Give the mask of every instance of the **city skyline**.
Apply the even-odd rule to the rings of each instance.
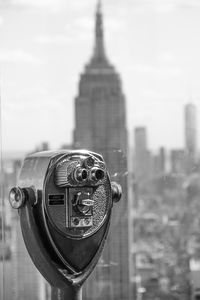
[[[93,45],[93,25],[92,20],[96,1],[68,1],[67,5],[61,0],[56,2],[50,1],[15,0],[7,2],[0,1],[1,8],[0,19],[0,36],[3,46],[0,52],[1,82],[3,150],[19,150],[30,151],[43,141],[49,141],[51,148],[59,148],[62,144],[70,143],[74,126],[73,100],[76,96],[77,84],[77,75],[82,72],[84,63],[91,54],[91,49]],[[199,21],[200,5],[195,1],[159,1],[151,0],[148,4],[144,1],[136,2],[119,0],[117,4],[112,0],[103,2],[103,11],[105,15],[106,48],[113,63],[120,72],[127,101],[129,140],[131,141],[134,127],[143,126],[148,127],[149,144],[150,148],[156,149],[161,146],[168,148],[181,148],[184,144],[183,108],[186,103],[193,102],[199,111],[200,83],[200,62],[198,53],[200,49],[199,37],[200,19]]]
[[[133,154],[136,150],[135,146],[136,147],[134,139],[134,134],[135,130],[142,129],[146,130],[146,141],[148,142],[148,146],[147,148],[149,152],[152,152],[152,154],[157,154],[162,148],[166,150],[168,154],[168,156],[171,151],[185,151],[186,149],[186,140],[185,130],[184,130],[186,125],[184,123],[183,126],[183,141],[182,145],[173,146],[167,148],[166,145],[158,145],[158,147],[152,147],[151,142],[151,130],[147,127],[142,124],[138,126],[137,125],[130,130],[128,128],[128,133],[129,141],[128,146],[133,152]],[[39,151],[43,151],[52,149],[51,146],[47,140],[45,140],[35,144],[32,149],[17,149],[17,151],[12,150],[4,151],[4,148],[2,153],[2,155],[4,159],[12,159],[21,158],[25,155],[30,152]],[[63,143],[59,145],[58,146],[58,150],[59,148],[68,149],[73,148],[73,138],[74,128],[72,131],[72,136],[71,140],[68,141],[68,143]],[[199,150],[200,150],[199,146],[198,131],[196,133],[196,151],[197,159],[199,156]],[[186,103],[183,108],[183,114],[184,112],[186,107],[189,106],[195,107],[195,111],[198,108],[191,101],[190,103]],[[197,116],[196,122],[198,125],[198,114]],[[183,122],[185,122],[184,116],[183,118]],[[198,129],[197,127],[196,130]]]

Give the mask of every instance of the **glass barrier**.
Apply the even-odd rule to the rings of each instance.
[[[83,299],[125,300],[134,299],[138,300],[169,299],[194,300],[200,298],[200,239],[199,200],[200,164],[198,146],[198,122],[200,67],[199,55],[200,51],[199,33],[200,23],[200,7],[198,1],[192,0],[135,1],[51,0],[0,0],[0,90],[1,96],[0,119],[1,148],[0,175],[0,300],[51,300],[51,288],[34,266],[28,254],[22,237],[18,211],[11,208],[8,198],[10,189],[17,185],[21,167],[25,157],[34,152],[53,150],[88,149],[102,154],[108,166],[112,180],[122,184],[123,199],[113,208],[111,226],[104,252],[97,266],[83,287]]]

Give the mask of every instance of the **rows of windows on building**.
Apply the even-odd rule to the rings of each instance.
[[[198,264],[200,249],[200,220],[198,215],[200,190],[199,186],[200,176],[200,162],[197,149],[197,138],[196,109],[193,104],[186,105],[184,110],[185,136],[185,144],[184,149],[172,149],[167,152],[163,146],[155,153],[149,150],[148,144],[147,127],[135,127],[133,136],[134,144],[134,149],[128,149],[126,123],[125,100],[119,75],[110,63],[105,51],[103,29],[103,18],[101,4],[99,0],[95,17],[95,38],[93,54],[80,77],[78,95],[75,100],[75,122],[74,139],[71,145],[62,144],[61,149],[73,149],[89,147],[89,149],[103,154],[111,174],[111,178],[121,183],[123,190],[123,199],[113,213],[110,231],[105,249],[97,267],[84,287],[84,295],[86,299],[118,299],[122,300],[137,299],[189,299],[188,297],[195,294],[195,288],[200,287],[200,283],[196,278],[200,271]],[[0,276],[4,276],[5,291],[6,299],[18,300],[16,299],[45,300],[50,299],[50,288],[33,266],[28,256],[20,233],[19,218],[16,212],[11,211],[8,201],[8,193],[11,187],[16,186],[22,160],[18,160],[4,161],[1,176],[2,187],[1,196],[3,203],[1,208],[0,249]],[[45,151],[51,149],[46,141],[29,152]],[[128,152],[132,154],[127,157]]]

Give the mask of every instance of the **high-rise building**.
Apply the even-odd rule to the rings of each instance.
[[[170,158],[171,166],[171,172],[174,173],[183,174],[185,171],[185,155],[184,150],[180,149],[173,149],[175,150],[171,150]]]
[[[185,106],[184,116],[185,124],[185,143],[186,163],[186,170],[189,174],[190,173],[194,170],[196,160],[197,140],[197,129],[196,110],[196,106],[190,103]]]
[[[153,166],[152,175],[155,177],[159,177],[164,175],[166,166],[166,156],[165,149],[164,147],[160,147],[159,150],[158,154],[155,154],[153,157]]]
[[[134,131],[135,150],[134,161],[134,171],[136,178],[138,182],[142,182],[148,177],[149,153],[147,147],[147,132],[145,127],[136,127]]]
[[[165,172],[166,170],[166,152],[164,147],[160,147],[159,152],[159,172],[162,176]]]
[[[129,277],[129,257],[130,253],[129,248],[129,228],[127,186],[127,164],[126,160],[127,144],[126,116],[125,105],[125,98],[123,94],[120,77],[108,60],[105,50],[104,43],[103,18],[100,0],[97,5],[95,31],[95,44],[93,54],[90,60],[81,76],[79,84],[79,93],[75,101],[75,121],[74,142],[75,148],[84,148],[95,151],[102,154],[106,162],[111,175],[111,179],[121,183],[123,191],[123,196],[120,202],[113,207],[110,231],[102,257],[99,263],[88,281],[85,285],[84,292],[86,299],[102,299],[106,300],[117,299],[129,300]]]

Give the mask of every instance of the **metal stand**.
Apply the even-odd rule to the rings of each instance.
[[[51,289],[51,300],[82,300],[82,288],[80,287],[68,286],[67,285],[65,289],[61,289],[53,287]]]

